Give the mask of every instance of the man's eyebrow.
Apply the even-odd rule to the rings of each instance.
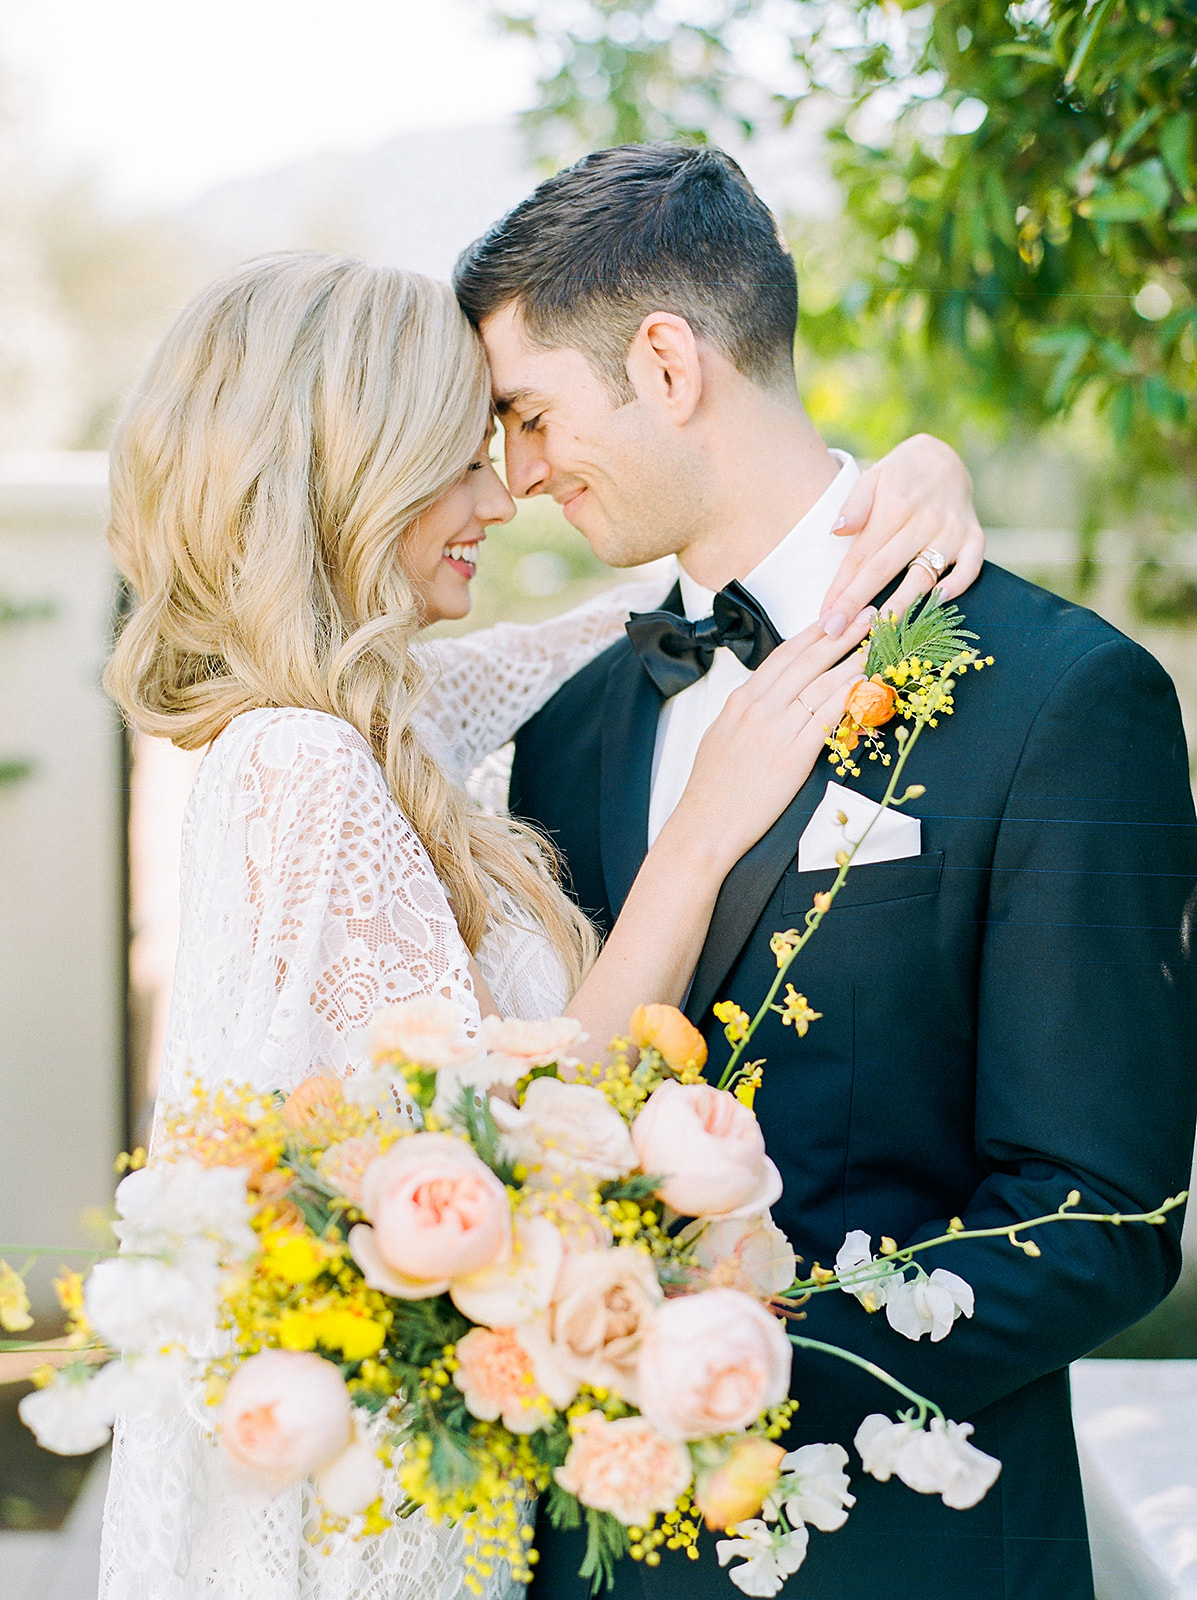
[[[523,388],[495,395],[493,399],[494,410],[499,416],[530,403],[538,405],[543,403],[537,392],[527,388]]]

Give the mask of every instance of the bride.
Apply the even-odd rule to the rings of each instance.
[[[425,993],[452,996],[471,1016],[573,1014],[599,1047],[643,1000],[682,1001],[723,876],[780,814],[808,774],[860,668],[854,650],[871,621],[867,610],[836,640],[815,628],[778,647],[731,700],[702,742],[686,794],[654,845],[602,953],[584,916],[559,888],[549,847],[530,829],[471,802],[464,781],[577,669],[619,635],[629,611],[659,604],[665,584],[625,586],[546,624],[503,625],[456,640],[417,643],[420,628],[466,614],[479,543],[515,509],[487,453],[493,423],[484,353],[447,287],[412,274],[314,254],[253,261],[215,284],[176,320],[124,412],[112,447],[110,545],[137,599],[104,680],[130,721],[144,732],[207,751],[191,796],[183,836],[181,932],[159,1104],[180,1102],[190,1077],[287,1090],[311,1073],[352,1073],[357,1033],[380,1005]],[[105,1521],[101,1600],[452,1600],[460,1592],[460,1535],[414,1515],[376,1539],[316,1550],[304,1536],[313,1505],[303,1488],[254,1504],[226,1485],[202,1403],[193,1418],[129,1420],[117,1433]],[[953,459],[939,546],[947,557],[976,554],[965,472]],[[912,444],[878,481],[912,499],[944,459],[941,446]],[[876,591],[926,543],[926,528],[897,530],[868,572]],[[760,779],[749,793],[737,779],[750,753]]]

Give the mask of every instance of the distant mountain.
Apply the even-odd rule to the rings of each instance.
[[[188,207],[177,219],[203,263],[205,277],[249,256],[280,249],[306,248],[357,253],[372,261],[396,264],[446,278],[460,250],[533,188],[540,175],[529,160],[517,125],[513,121],[477,127],[405,134],[369,151],[324,154],[259,176],[219,186]],[[820,215],[837,208],[836,192],[826,173],[819,136],[800,126],[765,138],[736,154],[768,202],[781,214]]]

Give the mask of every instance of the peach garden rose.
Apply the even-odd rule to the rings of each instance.
[[[443,1293],[453,1280],[491,1268],[509,1255],[513,1239],[510,1201],[502,1183],[465,1142],[448,1134],[424,1132],[405,1137],[366,1168],[361,1184],[361,1205],[372,1226],[358,1224],[349,1231],[349,1248],[368,1283],[386,1293],[410,1300]]]
[[[783,1193],[780,1172],[766,1154],[763,1135],[753,1112],[731,1094],[706,1084],[682,1084],[669,1080],[655,1089],[632,1125],[632,1137],[643,1171],[663,1178],[655,1193],[682,1216],[741,1217],[766,1211]]]
[[[220,1409],[219,1430],[224,1456],[234,1476],[248,1486],[272,1495],[329,1465],[353,1442],[354,1434],[350,1396],[341,1373],[334,1364],[312,1353],[269,1349],[253,1355],[237,1368],[227,1386]]]
[[[641,1411],[666,1438],[693,1440],[735,1432],[751,1425],[767,1408],[779,1404],[788,1394],[793,1349],[779,1320],[756,1300],[738,1290],[718,1288],[670,1299],[658,1310],[641,1343],[638,1373]]]

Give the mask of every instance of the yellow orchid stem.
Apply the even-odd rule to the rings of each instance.
[[[833,1355],[862,1369],[915,1404],[919,1408],[918,1425],[922,1425],[929,1413],[944,1418],[944,1413],[934,1402],[912,1390],[874,1363],[838,1346],[791,1333],[787,1337],[796,1347],[814,1350]]]
[[[1083,1213],[1064,1206],[1054,1212],[1013,1224],[983,1229],[957,1229],[881,1257],[880,1261],[908,1265],[916,1254],[949,1242],[965,1239],[1005,1238],[1014,1243],[1019,1232],[1059,1221],[1079,1221],[1106,1223],[1117,1226],[1134,1222],[1160,1226],[1168,1213],[1184,1203],[1189,1191],[1183,1191],[1152,1210],[1139,1213]],[[828,1279],[796,1280],[779,1298],[784,1299],[792,1295],[824,1292],[831,1289],[851,1288],[854,1283],[871,1283],[877,1280],[878,1262],[871,1262]]]
[[[794,961],[810,940],[846,880],[853,859],[884,809],[894,805],[894,795],[905,764],[929,716],[917,718],[909,737],[904,740],[884,795],[877,810],[843,862],[830,889],[826,892],[829,899],[823,909],[814,906],[805,914],[805,931],[778,969],[775,979],[743,1037],[734,1048],[718,1085],[719,1089],[726,1089],[734,1078],[742,1058],[758,1026],[768,1013]]]

